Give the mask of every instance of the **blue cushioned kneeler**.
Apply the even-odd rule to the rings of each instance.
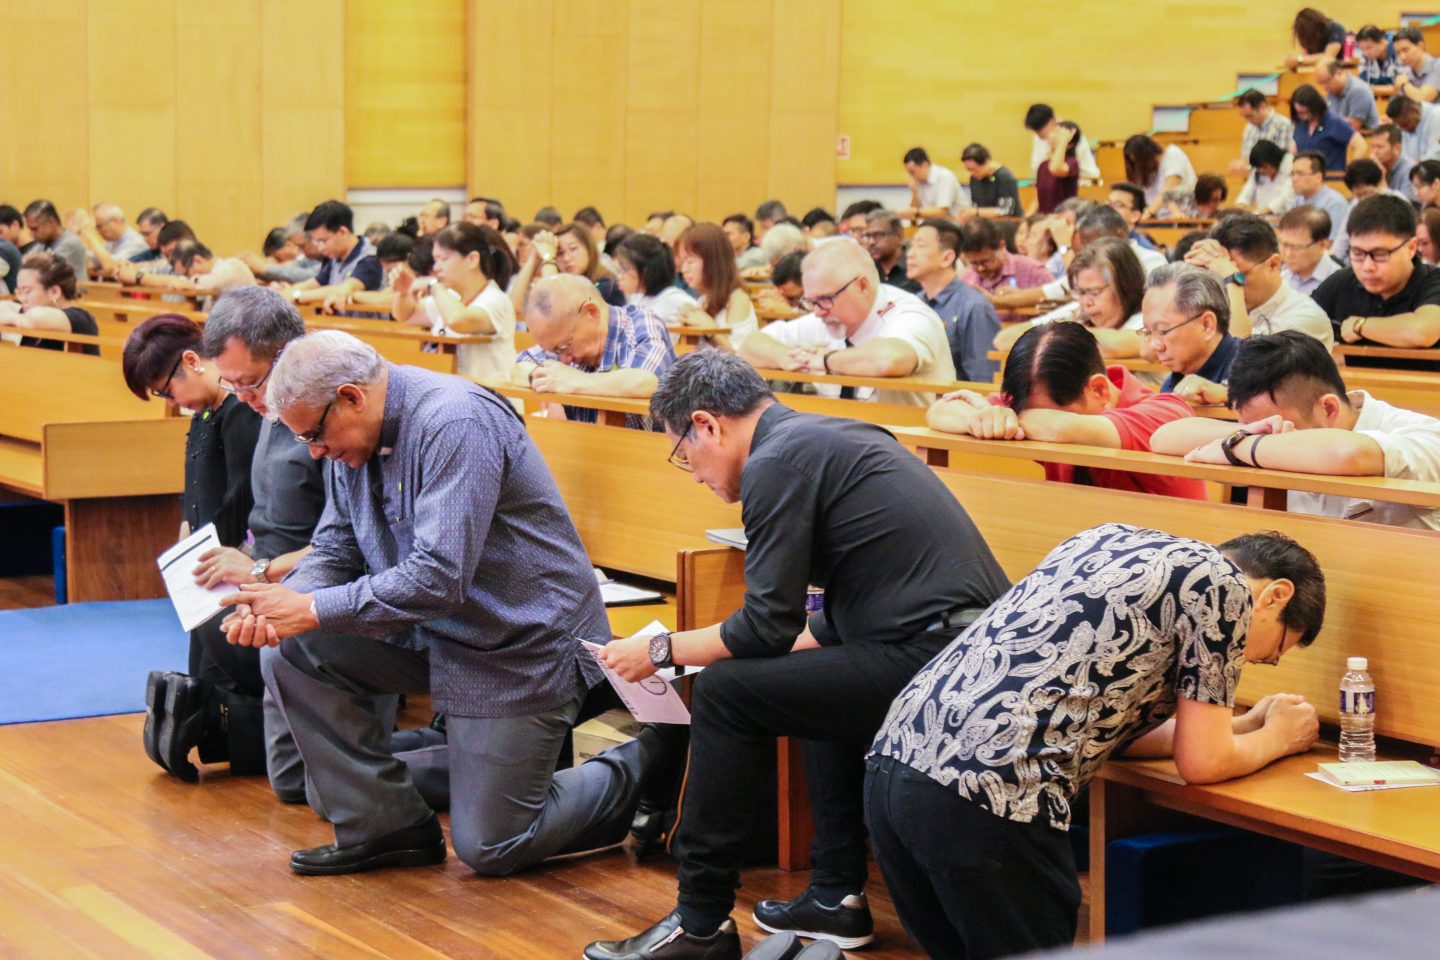
[[[51,530],[63,522],[63,508],[56,504],[31,501],[14,502],[0,502],[0,573],[0,577],[9,577],[48,574],[53,570]]]
[[[1107,845],[1106,882],[1106,934],[1118,934],[1235,911],[1249,911],[1302,901],[1302,847],[1237,829],[1219,828],[1212,830],[1153,834],[1113,841]]]
[[[67,570],[65,538],[66,530],[65,526],[56,526],[52,532],[52,545],[55,600],[57,605],[63,605],[68,603],[68,593]]]

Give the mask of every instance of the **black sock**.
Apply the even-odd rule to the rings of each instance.
[[[694,937],[707,938],[715,934],[723,922],[728,918],[728,914],[716,914],[688,907],[682,904],[676,907],[681,916],[681,925],[685,932]]]

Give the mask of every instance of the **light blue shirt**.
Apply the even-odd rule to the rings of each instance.
[[[1440,157],[1440,108],[1428,103],[1420,103],[1421,117],[1414,132],[1402,132],[1402,152],[1408,157],[1417,162],[1427,158]]]
[[[1349,211],[1349,201],[1332,187],[1322,186],[1315,196],[1309,199],[1296,195],[1286,211],[1307,205],[1322,210],[1330,216],[1331,222],[1330,240],[1332,244],[1338,243],[1345,235],[1345,229]]]
[[[1368,85],[1347,76],[1341,94],[1337,95],[1327,93],[1326,97],[1330,110],[1339,114],[1343,117],[1358,120],[1362,129],[1370,130],[1379,126],[1380,122],[1374,94]]]

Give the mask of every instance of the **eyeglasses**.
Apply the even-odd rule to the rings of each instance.
[[[1250,662],[1257,665],[1277,666],[1283,653],[1287,651],[1287,643],[1290,633],[1289,628],[1283,628],[1280,641],[1275,651],[1270,657],[1263,659]]]
[[[857,276],[831,294],[819,296],[814,298],[801,297],[800,302],[807,310],[814,311],[822,308],[827,312],[833,308],[834,302],[854,283],[861,278]]]
[[[225,391],[233,394],[250,393],[257,393],[270,376],[279,357],[272,361],[264,376],[253,384],[237,384],[227,380],[223,377],[219,379],[219,386]]]
[[[1348,256],[1351,263],[1356,266],[1363,265],[1367,258],[1379,266],[1388,263],[1392,255],[1411,242],[1407,239],[1396,246],[1388,249],[1379,248],[1372,250],[1366,250],[1351,246],[1348,252]]]
[[[169,391],[173,379],[178,371],[183,359],[183,352],[176,360],[170,371],[161,389],[157,390],[152,389],[150,392],[155,397],[169,401],[173,401],[173,397]]]
[[[860,235],[862,239],[872,243],[877,242],[889,237],[899,235],[891,231],[868,231]]]
[[[687,472],[693,473],[693,468],[686,454],[681,451],[681,446],[690,435],[693,428],[693,422],[688,424],[685,430],[680,436],[667,459],[668,463]]]
[[[1096,288],[1086,289],[1077,287],[1075,291],[1079,300],[1093,300],[1098,298],[1105,292],[1112,287],[1108,284]]]
[[[1203,313],[1167,328],[1153,329],[1144,326],[1137,332],[1140,337],[1147,340],[1158,340],[1167,337],[1175,331],[1200,319],[1206,314]]]
[[[338,393],[326,406],[316,426],[310,431],[304,434],[293,434],[296,442],[311,446],[324,444],[322,439],[328,414],[338,398]]]

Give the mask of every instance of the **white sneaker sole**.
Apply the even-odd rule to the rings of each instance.
[[[831,942],[842,949],[859,949],[874,942],[875,938],[874,933],[861,937],[853,937],[849,938],[836,936],[832,934],[799,930],[775,928],[768,926],[752,913],[752,918],[758,927],[769,933],[779,933],[794,932],[798,937],[814,940],[823,940]]]

